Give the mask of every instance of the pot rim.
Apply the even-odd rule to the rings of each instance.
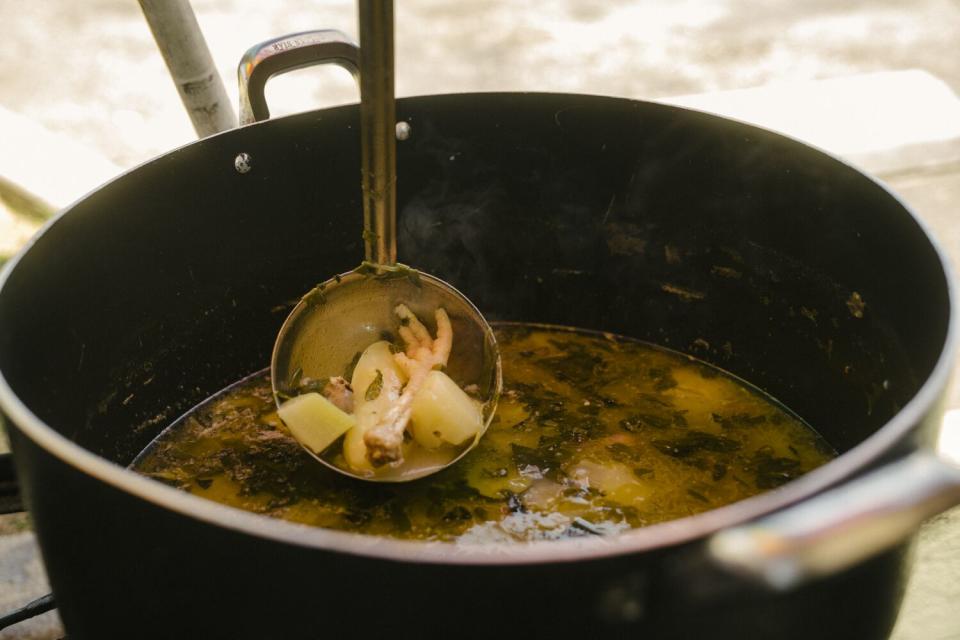
[[[916,393],[893,418],[860,443],[824,465],[783,486],[731,504],[688,517],[634,529],[608,537],[589,536],[580,538],[522,543],[465,544],[403,540],[331,530],[288,522],[230,507],[174,489],[100,457],[60,434],[37,417],[16,395],[0,370],[0,408],[11,420],[12,426],[58,460],[127,494],[204,523],[224,527],[240,533],[307,548],[392,561],[463,565],[486,564],[507,564],[514,565],[578,561],[641,553],[696,541],[725,528],[739,525],[806,499],[849,478],[883,456],[906,435],[938,399],[950,376],[957,344],[956,287],[945,252],[924,221],[919,218],[912,208],[878,179],[826,151],[808,143],[740,121],[663,103],[588,95],[547,93],[537,95],[578,98],[593,97],[616,102],[639,103],[664,109],[690,111],[776,135],[816,151],[857,172],[896,201],[923,232],[940,263],[946,282],[949,315],[946,334],[937,362]],[[130,169],[92,190],[51,218],[23,248],[0,269],[0,295],[20,261],[51,227],[93,194],[138,171],[141,167],[163,160],[178,150],[235,132],[231,130],[177,148]],[[534,92],[491,93],[485,95],[502,96],[530,95]],[[435,95],[398,100],[402,102],[445,96]],[[274,119],[281,120],[317,113],[312,112]],[[264,126],[271,120],[248,126]],[[463,98],[467,94],[446,94]]]

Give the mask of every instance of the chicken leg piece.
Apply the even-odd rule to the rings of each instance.
[[[365,431],[364,438],[370,462],[375,466],[400,463],[403,459],[402,448],[405,431],[410,420],[413,397],[422,386],[429,371],[446,366],[452,346],[453,332],[449,318],[445,310],[439,307],[435,312],[437,330],[435,339],[407,305],[400,304],[394,310],[401,323],[399,333],[405,344],[404,351],[393,355],[397,363],[407,376],[408,380],[398,399],[376,424]]]

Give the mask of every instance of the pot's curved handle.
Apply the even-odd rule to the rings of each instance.
[[[282,36],[253,46],[242,57],[238,67],[240,113],[238,118],[241,126],[270,118],[264,92],[266,83],[273,76],[309,66],[324,64],[335,64],[344,68],[352,74],[355,80],[359,80],[359,47],[345,34],[336,30],[316,30]]]
[[[926,519],[960,503],[960,469],[929,452],[919,451],[796,506],[745,525],[716,533],[708,542],[708,553],[717,563],[757,579],[778,590],[790,589],[810,579],[840,571],[895,545],[910,535]]]

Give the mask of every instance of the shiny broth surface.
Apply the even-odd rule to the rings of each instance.
[[[522,541],[608,533],[688,516],[773,489],[829,460],[836,453],[809,427],[756,389],[699,360],[645,343],[596,333],[507,323],[496,330],[503,360],[504,391],[492,424],[477,448],[458,464],[434,476],[404,484],[375,484],[345,478],[316,463],[287,433],[273,405],[268,371],[256,374],[213,397],[166,430],[134,461],[134,470],[193,494],[239,508],[308,525],[401,538],[463,542]]]

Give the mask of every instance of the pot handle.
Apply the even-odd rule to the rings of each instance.
[[[337,30],[315,30],[283,36],[260,43],[250,48],[241,59],[238,68],[240,114],[239,121],[241,126],[270,118],[264,92],[266,83],[273,76],[309,66],[324,64],[335,64],[349,71],[357,81],[359,77],[359,47],[345,34]]]
[[[800,504],[748,524],[719,532],[708,541],[708,554],[720,565],[760,581],[777,590],[791,589],[811,579],[841,571],[899,543],[910,535],[926,519],[960,503],[960,469],[930,452],[918,451]]]

